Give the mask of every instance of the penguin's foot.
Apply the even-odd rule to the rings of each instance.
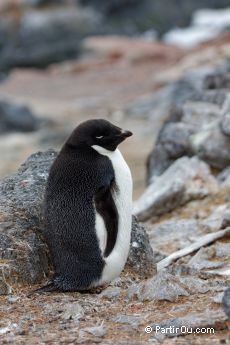
[[[52,292],[56,292],[54,291],[59,292],[60,290],[56,287],[54,286],[53,282],[50,283],[40,288],[34,290],[30,292],[28,296],[32,295],[34,293]]]
[[[71,289],[67,290],[61,289],[56,286],[55,286],[53,282],[50,283],[42,287],[31,291],[27,296],[29,297],[35,293],[39,293],[40,294],[50,292],[77,292],[83,294],[99,294],[106,288],[105,284],[104,286],[99,286],[88,289],[80,290],[76,289]]]
[[[97,286],[92,288],[87,292],[94,294],[99,294],[110,285],[108,284],[103,284],[105,285]]]
[[[79,290],[81,289],[74,291],[79,293],[82,294],[100,294],[102,290],[101,288],[95,288],[97,287],[93,288],[92,288],[81,290]]]
[[[92,293],[99,294],[105,289],[103,288],[105,287],[101,286],[96,288],[92,291],[94,292]]]

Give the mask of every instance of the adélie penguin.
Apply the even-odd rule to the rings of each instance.
[[[124,130],[103,119],[93,119],[82,123],[75,129],[66,142],[52,165],[50,170],[45,194],[44,209],[45,224],[43,233],[49,248],[54,269],[54,275],[51,283],[36,291],[84,291],[108,283],[120,275],[128,257],[131,233],[132,211],[132,177],[128,166],[118,148],[119,144],[132,135],[130,131]]]

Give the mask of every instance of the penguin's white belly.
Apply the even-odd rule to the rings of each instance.
[[[119,187],[113,193],[113,197],[118,213],[118,230],[116,243],[112,251],[108,257],[104,257],[105,263],[101,278],[97,284],[99,285],[112,280],[119,276],[126,262],[128,256],[130,244],[132,217],[132,179],[130,170],[121,153],[118,149],[112,152],[105,149],[99,146],[91,146],[100,153],[106,155],[110,160],[113,166],[115,177],[116,186]],[[99,241],[100,248],[103,254],[106,246],[107,233],[103,219],[99,214],[96,214],[96,231]]]

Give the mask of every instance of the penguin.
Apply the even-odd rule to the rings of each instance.
[[[48,245],[54,269],[54,273],[51,283],[39,289],[40,292],[49,291],[87,291],[110,282],[119,276],[125,265],[129,251],[131,233],[132,213],[132,178],[130,170],[127,164],[118,148],[119,144],[132,135],[130,131],[122,129],[103,119],[93,119],[81,123],[72,133],[64,145],[51,167],[47,182],[44,201],[44,224],[43,235]]]

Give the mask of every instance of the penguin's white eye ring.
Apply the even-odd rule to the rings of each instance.
[[[105,136],[96,136],[97,139],[101,139]]]

